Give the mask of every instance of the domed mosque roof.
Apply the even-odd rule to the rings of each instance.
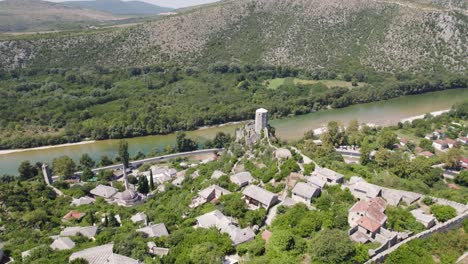
[[[138,194],[134,191],[130,189],[128,189],[124,191],[121,196],[121,200],[126,201],[132,201],[136,199],[137,197],[138,199]]]
[[[138,193],[133,190],[129,189],[128,189],[121,193],[117,200],[117,202],[119,205],[126,206],[132,206],[138,204],[142,202],[142,199]]]

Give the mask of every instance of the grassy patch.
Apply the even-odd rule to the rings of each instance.
[[[338,87],[353,88],[363,86],[367,83],[360,82],[359,81],[358,86],[352,86],[352,84],[353,83],[339,80],[309,80],[297,79],[298,78],[294,79],[294,83],[297,85],[298,84],[308,85],[321,83],[322,84],[323,84],[329,88],[334,87]]]
[[[339,80],[308,80],[295,78],[291,80],[293,80],[294,85],[302,84],[300,85],[307,85],[322,84],[328,88],[335,87],[355,88],[363,86],[367,84],[363,82],[359,82],[357,86],[352,86],[352,84],[353,83]],[[275,90],[282,85],[289,79],[291,79],[292,78],[274,78],[276,79],[267,80],[263,83],[268,89]]]

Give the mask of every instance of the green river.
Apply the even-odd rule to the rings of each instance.
[[[290,140],[301,138],[306,131],[319,128],[334,120],[347,125],[350,119],[358,119],[360,123],[370,123],[378,125],[384,125],[395,124],[402,119],[431,112],[448,109],[455,103],[468,99],[468,89],[458,89],[397,98],[389,100],[351,106],[346,108],[322,111],[305,115],[273,120],[269,123],[276,128],[276,135],[283,139]],[[82,153],[88,153],[93,159],[97,160],[104,154],[113,159],[117,152],[118,140],[105,140],[86,144],[55,147],[44,149],[24,151],[0,155],[0,174],[17,174],[17,168],[22,161],[27,160],[34,162],[38,161],[50,163],[54,158],[64,155],[71,156],[77,163]],[[139,151],[147,153],[154,149],[163,149],[167,145],[173,145],[175,141],[175,134],[170,134],[127,139],[132,156]],[[189,136],[197,139],[201,142],[214,137],[217,132],[221,131],[233,133],[241,124],[209,128],[187,132]]]

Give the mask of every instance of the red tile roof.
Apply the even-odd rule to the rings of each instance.
[[[72,219],[77,219],[77,220],[82,218],[82,217],[86,214],[78,211],[71,211],[67,213],[63,218],[63,219],[68,220],[74,218]]]
[[[351,212],[355,212],[359,213],[363,215],[356,223],[361,226],[367,230],[374,232],[379,228],[386,222],[387,218],[384,213],[386,206],[386,202],[382,198],[378,197],[365,201],[361,201],[355,204],[349,211]]]
[[[266,241],[267,242],[268,242],[272,235],[272,232],[268,230],[266,230],[262,233],[261,237],[262,235],[262,239]]]
[[[430,157],[434,156],[434,154],[428,151],[424,151],[420,153],[418,154],[420,155],[424,155],[422,156]]]
[[[461,190],[461,188],[457,185],[455,184],[449,183],[447,184],[449,188],[457,190]]]
[[[374,232],[378,230],[381,226],[381,224],[367,216],[364,216],[358,220],[358,224],[367,230]]]

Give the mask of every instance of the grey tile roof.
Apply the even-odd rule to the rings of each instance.
[[[141,222],[145,222],[147,220],[147,216],[144,212],[140,212],[136,214],[131,217],[131,221],[134,223]]]
[[[316,176],[309,176],[311,177],[307,177],[307,179],[309,183],[314,185],[320,188],[322,188],[326,185],[326,181],[325,181],[320,178]]]
[[[140,264],[140,262],[134,259],[124,256],[113,253],[113,244],[108,244],[104,245],[90,248],[74,253],[70,256],[69,261],[71,261],[75,259],[80,258],[87,260],[89,264]]]
[[[151,253],[158,256],[163,256],[168,255],[169,251],[169,249],[167,248],[157,247],[155,243],[151,241],[152,242],[148,242],[147,245],[150,252]]]
[[[342,179],[344,176],[341,174],[327,168],[322,168],[318,166],[316,166],[315,171],[318,175],[328,179],[336,181]]]
[[[68,227],[61,231],[60,236],[75,236],[80,234],[86,237],[91,238],[95,237],[95,236],[97,232],[97,226],[90,226],[82,227],[76,226],[78,227]]]
[[[277,201],[278,198],[277,195],[264,189],[254,185],[251,185],[247,187],[246,188],[243,192],[244,195],[249,197],[259,202],[268,207],[270,207],[273,203]]]
[[[292,193],[299,196],[309,200],[313,197],[318,196],[319,192],[320,194],[320,189],[317,188],[313,186],[303,182],[298,182],[292,190]]]
[[[91,194],[105,198],[110,198],[115,195],[118,191],[116,188],[109,186],[102,185],[98,185],[98,186],[90,191]]]
[[[86,205],[91,204],[95,202],[95,199],[87,196],[85,196],[78,199],[73,199],[72,203],[71,204],[75,206]]]
[[[240,186],[243,186],[250,183],[252,180],[253,182],[253,177],[252,177],[250,172],[241,172],[236,174],[235,174],[230,177],[231,182],[232,182]]]
[[[416,209],[411,211],[412,215],[415,217],[418,222],[421,222],[427,224],[433,221],[435,221],[435,217],[432,215],[428,215],[424,213],[421,209]]]
[[[225,175],[225,173],[221,171],[217,170],[215,170],[211,176],[211,179],[218,179],[224,175]]]
[[[149,237],[157,237],[168,236],[169,234],[164,224],[162,223],[158,223],[160,224],[155,224],[141,228],[136,230],[138,232],[142,232],[148,234]]]
[[[221,233],[225,233],[229,235],[233,243],[233,245],[237,245],[248,241],[254,239],[255,234],[251,228],[249,227],[242,229],[238,227],[236,221],[229,217],[227,217],[218,210],[214,210],[214,211],[207,213],[196,218],[198,223],[198,227],[207,228],[216,227]]]
[[[71,249],[75,247],[75,244],[70,238],[66,237],[60,237],[56,239],[55,239],[51,245],[50,246],[52,249],[57,250],[66,250]]]

